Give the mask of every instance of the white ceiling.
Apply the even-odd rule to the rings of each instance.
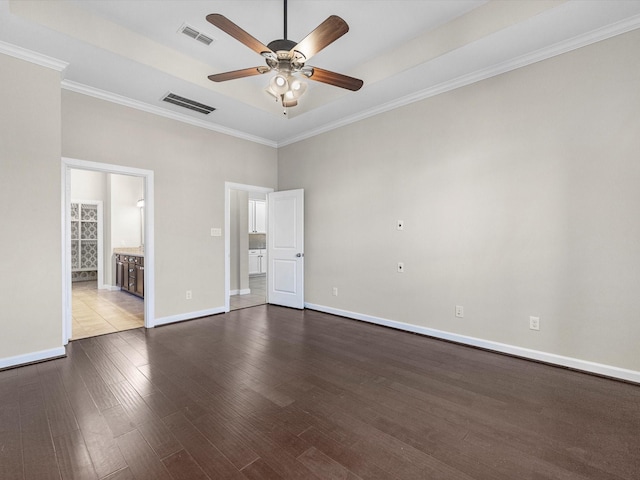
[[[339,15],[351,26],[349,32],[312,58],[308,64],[364,79],[364,87],[356,93],[309,80],[308,92],[286,116],[265,89],[271,73],[217,84],[209,81],[207,75],[265,64],[259,55],[204,20],[208,13],[221,13],[265,44],[283,36],[283,4],[281,0],[131,0],[38,0],[0,0],[0,52],[23,57],[31,51],[68,63],[63,74],[63,87],[175,118],[272,146],[279,146],[415,101],[538,61],[640,27],[640,0],[578,0],[558,1],[536,0],[370,0],[288,0],[288,39],[299,41],[331,14]],[[217,108],[207,116],[160,101],[168,91]],[[208,47],[178,32],[184,22],[216,40]]]

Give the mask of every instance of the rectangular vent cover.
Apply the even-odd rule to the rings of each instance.
[[[163,101],[199,112],[207,115],[215,110],[215,108],[195,101],[172,93],[169,93],[163,97],[162,100]]]
[[[213,38],[210,37],[200,32],[196,29],[184,23],[178,31],[208,46],[213,42]]]

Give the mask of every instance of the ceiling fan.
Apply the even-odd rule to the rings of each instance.
[[[353,91],[359,90],[363,84],[362,80],[316,67],[304,65],[310,58],[345,34],[349,29],[347,23],[341,18],[335,15],[329,17],[298,43],[287,39],[287,0],[284,0],[284,38],[271,41],[268,45],[265,45],[221,14],[208,14],[206,20],[264,57],[267,65],[220,73],[208,76],[211,81],[222,82],[266,73],[273,70],[278,73],[271,80],[267,90],[279,100],[284,108],[295,106],[306,89],[306,83],[300,80],[300,75],[309,79]]]

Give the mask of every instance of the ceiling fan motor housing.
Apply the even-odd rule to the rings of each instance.
[[[304,65],[305,57],[299,52],[295,51],[295,54],[292,58],[291,51],[298,43],[287,39],[279,39],[271,42],[266,46],[271,50],[268,52],[264,52],[263,55],[265,57],[267,65],[276,71],[288,73],[295,71],[299,71]],[[275,59],[273,53],[275,53]]]
[[[286,39],[277,39],[279,40],[274,40],[267,45],[268,48],[274,52],[280,54],[280,52],[284,52],[288,54],[290,50],[296,46],[298,42],[296,42]]]

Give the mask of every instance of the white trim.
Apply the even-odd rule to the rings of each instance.
[[[70,168],[67,168],[63,160],[61,164],[61,184],[62,188],[61,201],[61,230],[62,266],[62,287],[61,291],[62,299],[62,345],[67,345],[70,339],[70,332],[72,331],[71,274],[71,249],[70,228],[66,228],[68,223],[70,225],[71,184],[70,175]]]
[[[71,91],[114,103],[171,119],[231,136],[272,147],[277,148],[277,142],[233,129],[201,120],[163,108],[89,86],[68,80],[63,80],[61,83],[62,88]]]
[[[231,290],[229,293],[230,296],[241,295],[246,295],[251,293],[251,290],[249,289],[237,289],[235,290]]]
[[[640,371],[636,371],[555,354],[482,339],[396,321],[321,305],[305,303],[305,308],[375,324],[450,341],[538,361],[582,371],[633,382],[640,383]]]
[[[224,222],[225,256],[225,312],[230,312],[230,225],[230,190],[238,190],[259,193],[270,193],[274,191],[274,188],[256,186],[231,182],[225,182],[225,218]]]
[[[361,112],[307,131],[293,137],[279,141],[272,140],[207,122],[166,109],[69,80],[63,80],[60,85],[65,89],[186,123],[275,148],[283,147],[359,121],[379,114],[505,73],[621,34],[640,28],[640,14],[618,22],[555,44],[496,65],[470,73]],[[7,49],[4,53],[38,63],[28,55],[55,61],[52,65],[44,64],[44,66],[63,65],[65,69],[68,64],[0,41],[0,52],[3,52],[2,45]]]
[[[71,189],[70,172],[72,168],[108,173],[136,176],[143,178],[146,215],[144,217],[146,242],[145,243],[144,309],[145,313],[144,318],[146,328],[154,327],[155,307],[155,265],[154,212],[154,171],[132,167],[62,157],[61,164],[62,196],[61,200],[62,244],[62,312],[63,323],[62,334],[63,345],[67,344],[71,337],[72,330],[71,315],[71,282],[70,249],[70,231],[65,227],[70,218]],[[107,286],[111,289],[119,287]]]
[[[34,352],[0,359],[0,369],[23,365],[55,358],[66,356],[66,352],[65,347],[56,347],[56,348]]]
[[[521,56],[447,81],[442,83],[372,108],[351,116],[345,117],[336,122],[329,123],[277,143],[278,148],[286,146],[327,132],[359,121],[403,106],[413,103],[499,75],[520,68],[539,62],[630,31],[640,28],[640,14],[596,30],[555,44]]]
[[[17,46],[6,42],[0,41],[0,53],[1,53],[32,63],[61,72],[65,71],[69,64],[68,63],[58,59],[44,55],[40,53]]]
[[[188,320],[192,320],[198,318],[225,313],[225,307],[218,307],[210,309],[204,310],[179,314],[174,315],[155,319],[154,326],[159,326]]]

